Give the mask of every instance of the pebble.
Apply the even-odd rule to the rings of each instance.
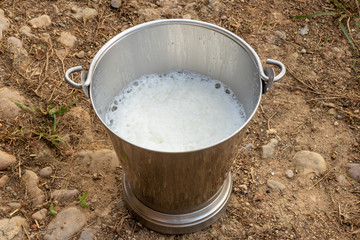
[[[295,168],[298,171],[305,174],[308,173],[313,172],[317,172],[321,174],[325,173],[327,169],[327,166],[325,161],[323,157],[319,154],[318,153],[304,150],[303,150],[296,153],[293,159],[294,160]]]
[[[69,190],[63,189],[61,190],[55,190],[55,191],[51,193],[51,198],[58,201],[59,202],[64,202],[70,200],[72,200],[74,197],[79,195],[79,191],[77,189]]]
[[[43,192],[38,186],[39,181],[38,177],[35,172],[34,172],[30,170],[26,170],[23,176],[22,177],[22,181],[26,182],[25,183],[27,192],[30,196],[30,197],[33,207],[36,207],[43,204],[45,200],[45,196]]]
[[[94,19],[98,14],[97,10],[95,9],[86,7],[86,8],[83,9],[83,20],[85,21],[90,19]]]
[[[14,102],[23,103],[25,102],[25,98],[20,95],[20,92],[11,89],[6,87],[2,87],[4,88],[0,88],[0,118],[3,119],[12,119],[18,116],[22,113],[22,109],[15,104]],[[0,155],[0,170],[2,170],[1,167],[1,152]]]
[[[292,170],[287,170],[285,174],[287,178],[292,179],[294,176],[294,174]]]
[[[303,54],[307,53],[306,49],[302,48],[304,49],[301,49],[300,53]]]
[[[8,206],[12,209],[20,209],[21,208],[21,204],[17,202],[10,202],[12,203],[8,203]]]
[[[46,217],[48,211],[46,211],[48,210],[44,208],[38,211],[33,214],[32,213],[32,218],[38,221],[44,220]]]
[[[81,52],[75,53],[75,55],[76,57],[81,59],[85,57],[85,52],[83,51],[79,51]]]
[[[53,172],[52,168],[50,167],[46,167],[42,169],[39,171],[39,176],[43,178],[47,178],[51,176]]]
[[[111,7],[115,8],[116,9],[120,8],[121,4],[122,4],[122,0],[111,0]]]
[[[36,38],[36,36],[35,35],[31,33],[31,29],[30,27],[25,25],[25,26],[20,27],[19,31],[21,35],[31,38]]]
[[[58,41],[66,47],[71,48],[74,46],[77,40],[75,36],[74,36],[69,32],[62,32],[59,38],[58,37]]]
[[[17,240],[26,239],[26,236],[24,230],[25,229],[29,228],[29,224],[27,223],[25,218],[18,216],[16,216],[9,219],[10,218],[4,218],[0,219],[0,239],[7,240]]]
[[[269,135],[273,135],[277,134],[277,131],[274,129],[269,129],[265,132]]]
[[[7,175],[5,175],[1,177],[0,180],[0,188],[4,188],[5,187],[7,182],[8,182],[9,178]]]
[[[9,19],[5,17],[4,12],[4,10],[2,9],[0,9],[0,40],[2,39],[3,35],[3,31],[5,31],[10,27],[10,23]]]
[[[339,115],[338,115],[335,117],[339,120],[342,120],[343,118],[343,116]]]
[[[254,148],[254,145],[251,143],[250,143],[246,145],[245,148],[246,150],[250,150]]]
[[[264,159],[269,158],[273,156],[274,156],[276,147],[278,144],[278,140],[276,139],[271,139],[269,143],[265,145],[264,145],[260,148],[262,148],[262,156],[260,156]]]
[[[106,149],[102,149],[102,150],[95,151],[91,151],[87,150],[79,152],[75,154],[75,157],[78,157],[82,159],[83,164],[88,165],[90,170],[91,174],[95,174],[93,173],[99,174],[99,171],[103,169],[115,169],[120,166],[120,164],[116,154],[114,151]]]
[[[337,115],[337,113],[335,109],[334,108],[330,108],[328,111],[329,116],[330,115],[334,115],[333,116]]]
[[[51,20],[49,16],[47,15],[43,15],[41,16],[40,16],[36,18],[29,20],[29,24],[34,28],[41,28],[46,27],[50,25],[51,25]]]
[[[336,176],[336,179],[339,184],[340,185],[345,186],[349,185],[349,183],[345,176],[341,174],[340,174]]]
[[[309,30],[308,25],[305,25],[304,27],[300,29],[300,34],[303,36],[308,34]]]
[[[275,31],[275,35],[281,39],[284,40],[286,40],[286,33],[283,31]]]
[[[281,183],[273,180],[267,180],[267,186],[273,190],[277,191],[281,191],[285,190],[286,186]]]
[[[247,185],[245,184],[241,184],[243,185],[239,185],[239,188],[243,191],[247,191],[248,189]]]
[[[360,183],[360,164],[356,163],[349,163],[347,166],[347,173],[349,177],[356,181]]]
[[[16,157],[5,152],[0,150],[0,170],[5,170],[16,162]],[[1,95],[1,90],[0,93]],[[1,110],[1,106],[0,108]]]
[[[26,69],[28,66],[30,60],[28,54],[26,50],[23,46],[23,44],[21,40],[15,37],[9,37],[7,41],[7,44],[10,52],[14,54],[14,58],[13,63],[14,67],[17,68],[22,71],[26,70]]]
[[[74,235],[84,227],[86,223],[86,219],[85,215],[82,211],[75,207],[70,207],[57,214],[57,215],[48,225],[45,231],[44,240],[64,240],[72,238]]]
[[[90,228],[85,228],[81,234],[79,240],[93,240],[94,238],[94,230]]]

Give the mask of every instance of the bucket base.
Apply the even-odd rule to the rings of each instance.
[[[125,174],[123,176],[123,180],[124,200],[127,206],[131,211],[137,220],[147,227],[158,232],[169,234],[181,234],[195,232],[205,228],[209,226],[213,223],[225,212],[232,190],[232,179],[230,171],[228,175],[219,191],[211,201],[204,207],[194,212],[183,214],[168,214],[159,212],[152,209],[143,204],[133,193],[131,187],[126,179]]]

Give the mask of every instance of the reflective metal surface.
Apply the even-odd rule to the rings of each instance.
[[[247,116],[246,123],[231,135],[215,144],[198,150],[185,152],[167,152],[155,151],[132,144],[126,141],[107,128],[115,150],[125,172],[124,185],[124,197],[127,204],[145,225],[158,231],[168,233],[183,233],[199,230],[209,225],[218,218],[225,209],[231,189],[230,167],[246,126],[255,113],[261,99],[263,80],[269,79],[263,70],[259,58],[253,49],[243,40],[229,31],[214,25],[198,21],[173,19],[156,21],[138,25],[123,32],[112,39],[101,48],[92,61],[86,80],[82,85],[85,90],[89,89],[92,104],[97,115],[105,126],[105,114],[110,104],[121,89],[130,82],[145,74],[154,73],[162,73],[177,70],[184,70],[203,74],[223,82],[232,89],[243,106]],[[279,79],[285,74],[285,68],[283,64],[270,58],[269,63],[280,66],[281,73],[274,77],[274,81]],[[66,76],[67,81],[76,87],[80,87],[70,79],[71,72],[80,70],[80,68],[68,69]],[[202,213],[200,222],[198,212]]]

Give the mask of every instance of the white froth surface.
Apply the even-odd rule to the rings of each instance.
[[[244,111],[234,95],[226,86],[219,81],[211,79],[203,75],[189,72],[173,72],[165,74],[154,74],[146,75],[132,82],[116,96],[106,115],[106,123],[112,131],[125,140],[141,147],[153,150],[169,152],[177,152],[194,150],[213,145],[223,140],[231,135],[243,125],[246,119]]]

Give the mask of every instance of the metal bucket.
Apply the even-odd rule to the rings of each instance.
[[[113,145],[124,171],[123,180],[124,200],[139,221],[150,228],[163,233],[186,233],[196,231],[208,226],[218,219],[225,210],[232,190],[232,182],[230,170],[233,158],[239,146],[245,127],[255,113],[261,100],[261,95],[269,89],[273,81],[280,79],[285,73],[285,66],[280,62],[270,59],[266,62],[281,67],[281,72],[275,77],[272,68],[263,69],[259,58],[254,50],[243,40],[229,31],[212,24],[191,20],[173,19],[149,22],[130,28],[111,39],[100,49],[92,61],[88,72],[83,71],[81,66],[68,69],[65,75],[66,81],[76,88],[83,88],[86,95],[90,97],[94,111],[107,129]],[[173,70],[184,70],[199,73],[221,81],[231,88],[244,108],[247,118],[245,123],[236,131],[225,139],[211,146],[193,151],[179,152],[165,152],[146,149],[126,141],[110,130],[105,123],[105,114],[114,98],[127,84],[143,75],[151,73],[165,73]],[[81,83],[76,83],[70,79],[70,74],[82,70]]]

